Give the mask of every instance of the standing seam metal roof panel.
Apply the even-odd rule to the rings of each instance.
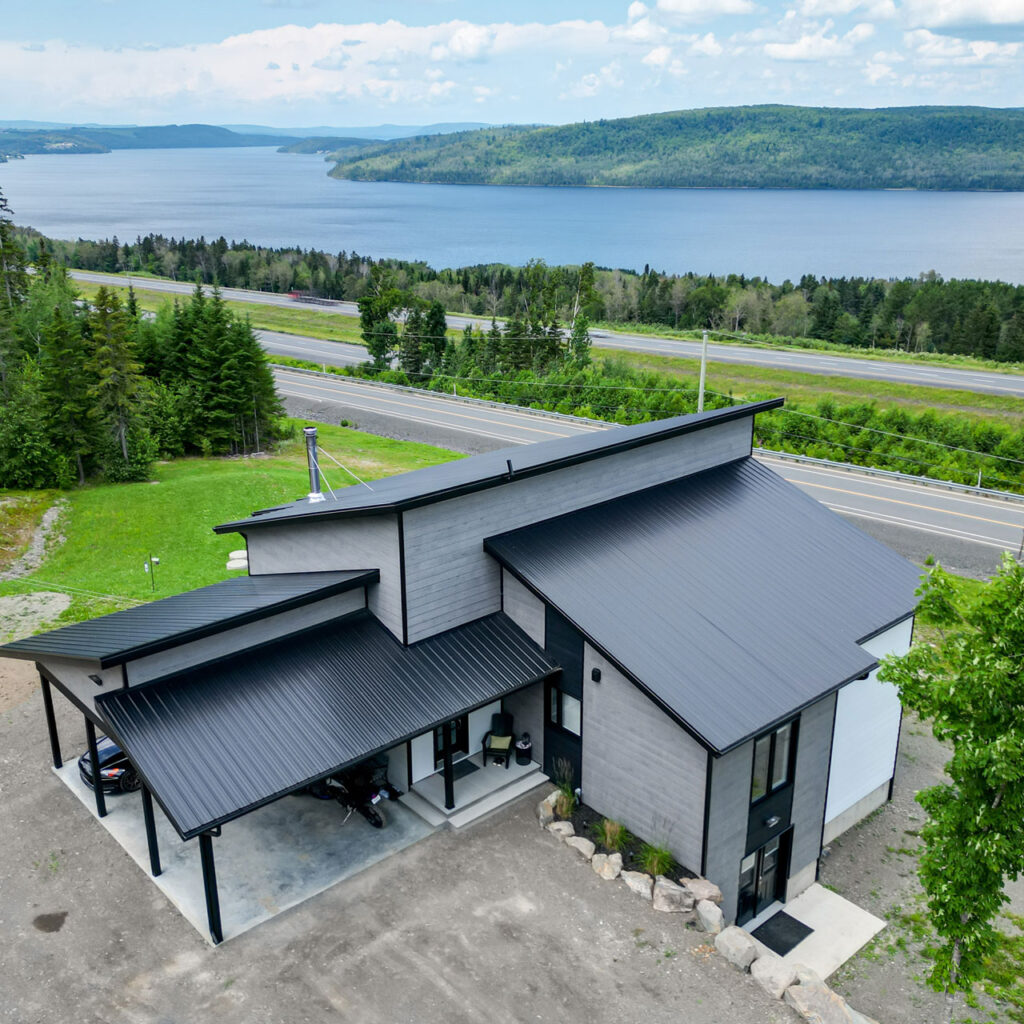
[[[564,615],[717,753],[725,751],[870,668],[875,661],[857,642],[913,612],[919,570],[751,458],[487,540],[484,547]]]
[[[102,668],[188,642],[380,580],[378,569],[306,573],[290,573],[235,577],[215,584],[33,636],[0,647],[0,655],[33,660],[45,654],[94,661]]]
[[[557,671],[557,666],[502,612],[406,648],[368,612],[363,611],[238,655],[226,661],[138,687],[107,693],[96,700],[101,713],[182,837],[189,838],[338,769]]]

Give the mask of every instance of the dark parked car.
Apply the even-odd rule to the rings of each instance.
[[[121,748],[112,740],[105,736],[97,736],[97,749],[103,793],[132,792],[140,788],[140,779]],[[94,778],[90,753],[86,751],[78,760],[80,776],[91,789],[94,785]]]

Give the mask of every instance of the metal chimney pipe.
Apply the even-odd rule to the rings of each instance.
[[[310,492],[307,497],[310,503],[323,502],[325,498],[320,489],[320,476],[317,457],[317,427],[305,427],[303,431],[305,436],[310,485]]]

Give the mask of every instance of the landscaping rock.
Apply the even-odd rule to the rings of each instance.
[[[652,900],[653,886],[653,880],[650,875],[642,872],[630,871],[621,871],[620,877],[633,892],[648,900]]]
[[[595,844],[587,838],[578,836],[571,836],[565,840],[567,846],[574,848],[587,862],[591,861],[595,851]]]
[[[806,985],[823,985],[824,981],[814,970],[801,963],[794,963],[793,966],[796,976],[796,983]]]
[[[719,931],[714,941],[715,949],[730,962],[742,970],[746,971],[757,956],[757,948],[748,933],[736,926],[730,926]],[[708,901],[702,901],[717,910],[720,918],[721,912],[716,905]],[[698,915],[700,915],[700,907],[698,903]],[[706,932],[712,930],[705,927]]]
[[[792,985],[785,991],[784,1000],[810,1024],[878,1024],[850,1007],[843,998],[823,984],[811,982]]]
[[[703,930],[708,933],[715,935],[721,932],[724,926],[724,917],[719,907],[713,902],[706,900],[702,900],[696,903],[697,920]]]
[[[653,889],[653,908],[657,911],[672,913],[680,913],[692,911],[694,906],[694,900],[692,894],[686,889],[663,876],[658,876],[655,881]]]
[[[561,821],[555,821],[547,824],[547,830],[561,839],[565,840],[575,835],[574,828],[571,822]]]
[[[539,803],[537,807],[537,815],[541,827],[545,828],[554,821],[554,806],[557,792],[553,792]]]
[[[781,958],[775,955],[759,956],[750,966],[750,973],[766,992],[776,999],[781,999],[789,987],[796,982],[796,970]]]
[[[718,886],[704,878],[684,878],[679,879],[679,883],[693,895],[695,902],[706,900],[720,905],[722,901],[722,894]]]
[[[621,875],[622,865],[622,856],[618,852],[610,855],[600,854],[595,854],[591,861],[591,865],[594,871],[604,880],[613,880]]]

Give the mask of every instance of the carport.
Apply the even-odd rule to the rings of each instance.
[[[161,871],[160,846],[153,805],[154,799],[181,840],[198,839],[208,928],[214,943],[224,938],[213,843],[224,826],[332,774],[560,671],[504,613],[497,613],[410,646],[402,645],[364,608],[266,643],[248,646],[199,665],[137,685],[102,688],[88,707],[52,666],[39,664],[55,768],[62,766],[49,684],[55,684],[84,712],[94,765],[97,725],[120,744],[142,781],[141,798],[150,872],[156,877]],[[57,631],[30,640],[53,649]],[[98,817],[107,813],[101,789],[94,792]],[[103,628],[104,618],[65,629]],[[443,771],[449,787],[453,776],[449,754]]]

